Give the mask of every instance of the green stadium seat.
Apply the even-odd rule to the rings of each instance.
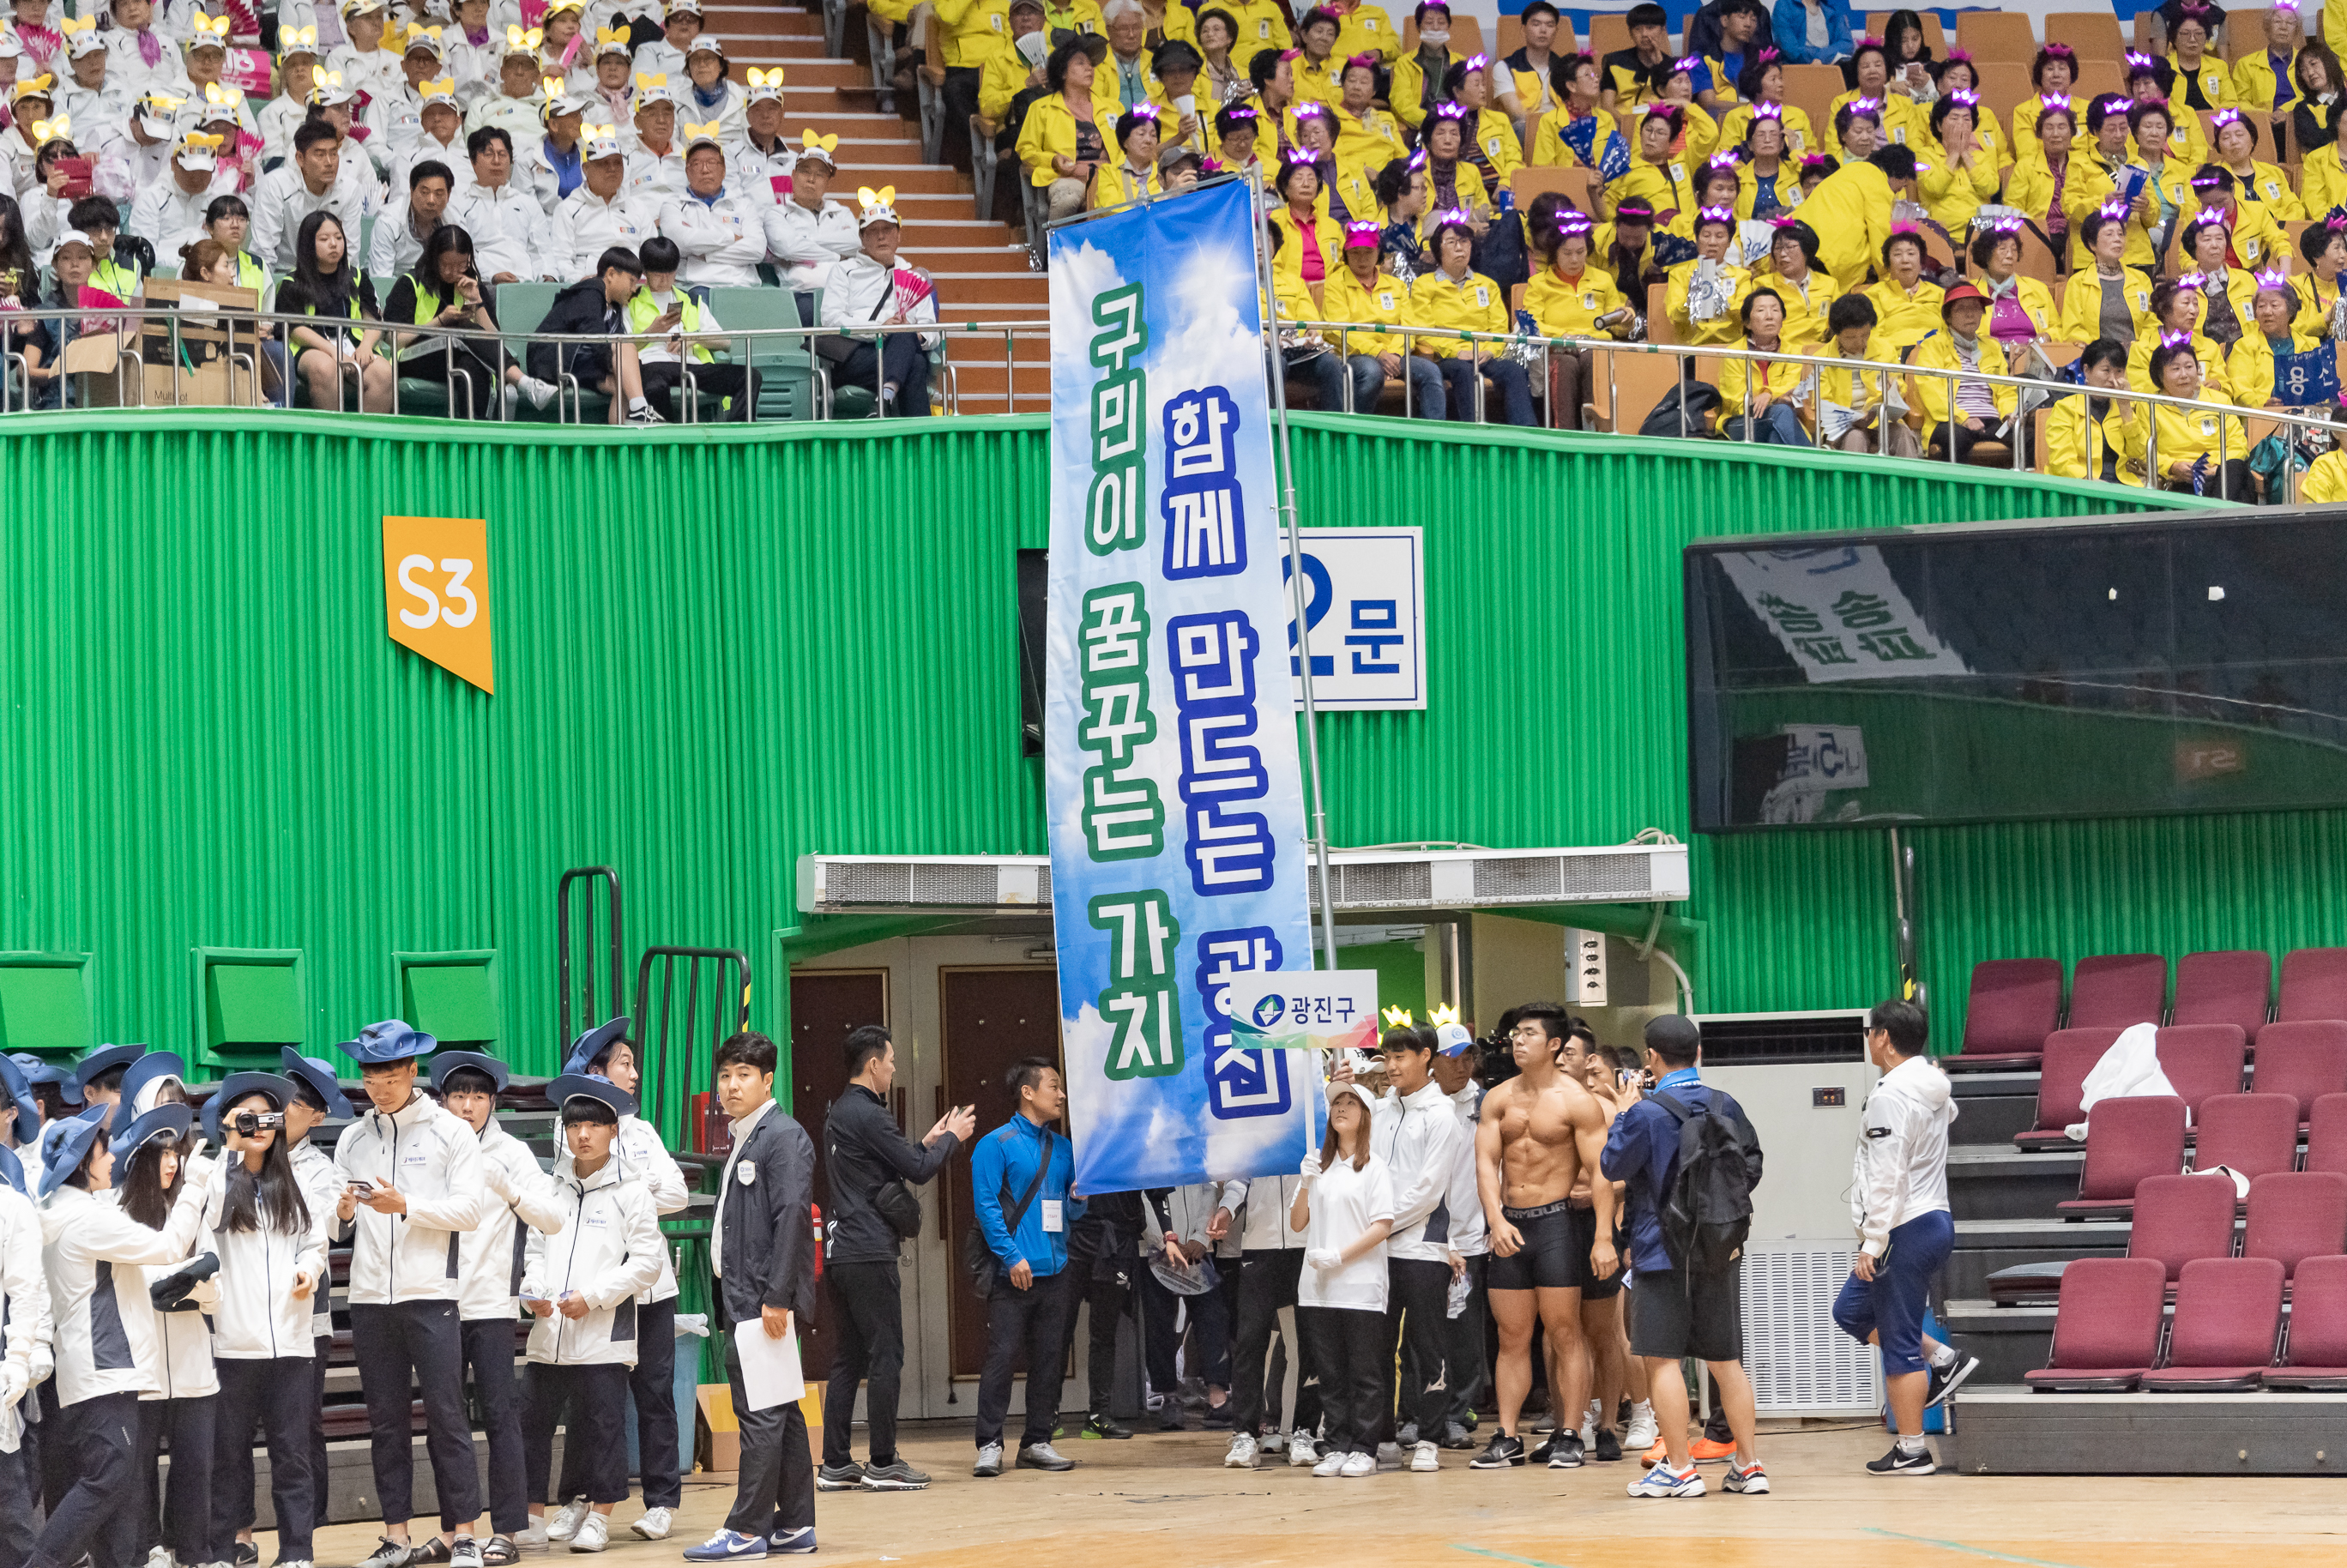
[[[516,282],[499,286],[495,292],[495,311],[500,328],[510,335],[534,333],[544,320],[564,285],[546,282]],[[601,423],[609,418],[610,397],[591,388],[581,388],[579,418],[582,423]],[[559,398],[544,409],[532,408],[524,399],[517,412],[520,418],[537,422],[561,422],[567,398]],[[508,342],[508,350],[527,364],[528,344]]]
[[[739,340],[731,357],[757,370],[760,381],[757,417],[761,420],[810,420],[816,417],[816,373],[810,338]],[[722,286],[709,291],[708,304],[724,328],[743,330],[794,329],[802,327],[794,290]],[[813,312],[820,318],[821,291],[811,293]]]

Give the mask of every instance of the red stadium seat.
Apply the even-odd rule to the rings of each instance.
[[[2251,1182],[2242,1255],[2276,1258],[2292,1274],[2303,1258],[2329,1255],[2347,1251],[2347,1174],[2331,1172],[2270,1173]]]
[[[2309,1257],[2301,1262],[2292,1283],[2286,1348],[2278,1366],[2265,1374],[2265,1386],[2280,1390],[2347,1392],[2347,1255]]]
[[[2034,1390],[2055,1392],[2127,1391],[2133,1389],[2156,1360],[2165,1300],[2165,1272],[2156,1259],[2086,1257],[2072,1262],[2063,1275],[2048,1368],[2025,1372],[2024,1382]]]
[[[2194,1153],[2194,1169],[2205,1172],[2222,1164],[2251,1180],[2271,1173],[2294,1171],[2296,1163],[2298,1124],[2296,1102],[2288,1095],[2250,1093],[2217,1097],[2206,1102],[2199,1112]]]
[[[2182,1169],[2185,1129],[2185,1102],[2174,1096],[2145,1096],[2103,1100],[2089,1113],[2089,1133],[2078,1198],[2059,1203],[2056,1211],[2068,1217],[2127,1217],[2138,1183],[2149,1176],[2178,1173]]]
[[[2303,948],[2288,954],[2283,960],[2276,1015],[2277,1021],[2316,1020],[2347,1020],[2347,948]]]
[[[2231,1255],[2235,1231],[2235,1190],[2229,1178],[2178,1174],[2147,1177],[2137,1186],[2127,1256],[2153,1258],[2162,1263],[2166,1280],[2173,1285],[2188,1262]]]
[[[2117,1038],[2117,1030],[2060,1030],[2045,1040],[2036,1113],[2033,1128],[2016,1136],[2015,1143],[2024,1150],[2071,1146],[2064,1129],[2086,1119],[2081,1104],[2085,1078]]]
[[[1962,1051],[1942,1061],[1942,1067],[1978,1070],[2006,1068],[2024,1070],[2038,1065],[2045,1040],[2059,1026],[2064,970],[2060,961],[2045,958],[1981,961],[1973,968]]]
[[[2123,1029],[2137,1023],[2162,1021],[2167,992],[2167,961],[2157,954],[2094,956],[2080,960],[2075,971],[2067,1025],[2073,1028],[2108,1027]]]
[[[2260,1035],[2251,1084],[2255,1091],[2291,1094],[2299,1102],[2301,1123],[2310,1121],[2314,1102],[2326,1094],[2347,1092],[2347,1020],[2307,1020],[2270,1024]]]
[[[2229,1023],[2162,1028],[2157,1031],[2156,1050],[2163,1071],[2189,1110],[2196,1126],[2206,1102],[2217,1097],[2240,1094],[2246,1050],[2243,1030]]]
[[[2309,1173],[2331,1172],[2347,1174],[2347,1091],[2319,1097],[2310,1114],[2304,1170]]]
[[[2199,1258],[2185,1266],[2179,1283],[2167,1364],[2144,1377],[2141,1387],[2151,1391],[2238,1391],[2255,1388],[2274,1357],[2280,1320],[2284,1282],[2282,1265],[2270,1257]]]
[[[2172,1024],[2230,1023],[2239,1027],[2253,1043],[2267,1019],[2271,979],[2271,956],[2264,951],[2237,950],[2189,953],[2178,962]]]

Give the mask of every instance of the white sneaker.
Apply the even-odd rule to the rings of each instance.
[[[667,1538],[671,1532],[672,1522],[672,1511],[665,1506],[650,1509],[630,1526],[631,1532],[639,1537],[648,1540],[660,1540]]]
[[[572,1538],[579,1527],[581,1519],[591,1511],[588,1502],[583,1497],[563,1504],[548,1516],[544,1532],[548,1542],[567,1542]]]
[[[534,377],[525,375],[516,384],[536,408],[543,408],[557,396],[558,388],[553,384]]]
[[[512,1538],[517,1547],[525,1550],[538,1550],[546,1548],[549,1543],[550,1538],[548,1533],[548,1519],[543,1515],[532,1516],[530,1525]]]
[[[590,1511],[580,1521],[569,1542],[569,1549],[574,1553],[600,1553],[605,1549],[609,1539],[608,1516]]]
[[[1311,1435],[1300,1428],[1290,1435],[1287,1445],[1287,1461],[1291,1467],[1311,1467],[1317,1463],[1318,1456],[1316,1443]]]
[[[1437,1472],[1440,1470],[1438,1444],[1429,1441],[1422,1441],[1416,1444],[1409,1468],[1415,1472]]]
[[[1282,1454],[1286,1447],[1286,1439],[1283,1432],[1276,1429],[1259,1438],[1257,1445],[1259,1452],[1265,1455],[1275,1456]]]
[[[1358,1479],[1373,1476],[1380,1467],[1377,1454],[1353,1453],[1346,1459],[1338,1473],[1346,1479]]]
[[[151,1550],[146,1563],[146,1568],[175,1568],[174,1561],[169,1548],[159,1544]]]
[[[1625,1452],[1642,1453],[1653,1445],[1659,1433],[1651,1401],[1640,1401],[1633,1405],[1628,1428],[1623,1438],[1623,1446]]]
[[[1257,1468],[1258,1444],[1252,1435],[1242,1432],[1234,1435],[1224,1462],[1225,1468],[1250,1470]]]
[[[1331,1478],[1338,1476],[1344,1472],[1349,1455],[1332,1450],[1329,1454],[1320,1460],[1313,1468],[1312,1474],[1317,1478]]]

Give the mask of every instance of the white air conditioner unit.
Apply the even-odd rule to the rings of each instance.
[[[1831,1306],[1856,1262],[1853,1246],[1780,1246],[1747,1249],[1742,1266],[1743,1363],[1753,1385],[1758,1412],[1764,1417],[1877,1416],[1884,1405],[1879,1351],[1844,1333],[1832,1320]]]
[[[1399,912],[1604,903],[1644,903],[1685,900],[1690,888],[1686,845],[1634,844],[1588,848],[1425,850],[1408,847],[1346,849],[1329,856],[1333,907],[1339,912]],[[1051,904],[1049,857],[993,856],[809,856],[797,861],[797,906],[803,913],[1032,914]],[[1313,907],[1317,909],[1317,876],[1309,878]]]

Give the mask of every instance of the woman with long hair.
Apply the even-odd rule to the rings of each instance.
[[[214,1425],[219,1389],[208,1317],[215,1304],[209,1270],[184,1276],[176,1264],[145,1268],[144,1283],[156,1309],[157,1354],[152,1363],[157,1387],[140,1394],[135,1436],[139,1499],[137,1520],[137,1555],[159,1568],[162,1553],[180,1564],[207,1562]],[[122,1144],[113,1180],[122,1214],[152,1231],[169,1224],[174,1204],[183,1191],[200,1197],[215,1163],[196,1154],[193,1139],[185,1135]],[[120,1081],[118,1115],[144,1119],[158,1111],[186,1106],[185,1062],[175,1051],[148,1051],[130,1063]],[[171,1458],[167,1483],[159,1480],[159,1462],[167,1449]]]
[[[401,328],[406,324],[466,329],[479,333],[495,333],[493,288],[479,278],[471,236],[460,226],[444,223],[427,241],[415,267],[395,282],[385,304],[385,317],[400,352],[399,374],[437,383],[458,376],[472,388],[466,405],[472,418],[491,417],[496,410],[494,396],[501,385],[521,385],[527,379],[520,366],[510,362],[495,338],[456,339]],[[533,403],[541,407],[552,392],[540,384],[531,388]]]
[[[313,1383],[312,1316],[325,1273],[329,1211],[308,1201],[287,1151],[284,1112],[298,1091],[280,1074],[247,1071],[231,1075],[206,1106],[205,1130],[222,1144],[227,1162],[204,1209],[204,1231],[219,1261],[214,1317],[214,1354],[220,1389],[211,1463],[220,1501],[210,1512],[205,1563],[233,1563],[241,1516],[253,1491],[252,1438],[257,1424],[268,1447],[281,1568],[311,1562],[316,1477],[312,1474],[309,1435]]]
[[[290,333],[294,374],[306,384],[312,408],[389,412],[393,403],[394,365],[377,352],[383,335],[380,313],[371,282],[363,278],[350,253],[350,241],[339,219],[322,210],[304,218],[297,233],[295,271],[279,283],[272,312],[318,317],[318,325],[293,326]]]
[[[1298,1329],[1320,1387],[1328,1450],[1312,1471],[1318,1478],[1374,1476],[1379,1428],[1391,1405],[1392,1340],[1385,1329],[1388,1285],[1386,1242],[1393,1228],[1395,1197],[1388,1167],[1371,1150],[1373,1100],[1362,1084],[1347,1081],[1328,1084],[1328,1122],[1321,1150],[1302,1162],[1302,1184],[1290,1207],[1289,1225],[1306,1232],[1307,1244],[1297,1294]]]

